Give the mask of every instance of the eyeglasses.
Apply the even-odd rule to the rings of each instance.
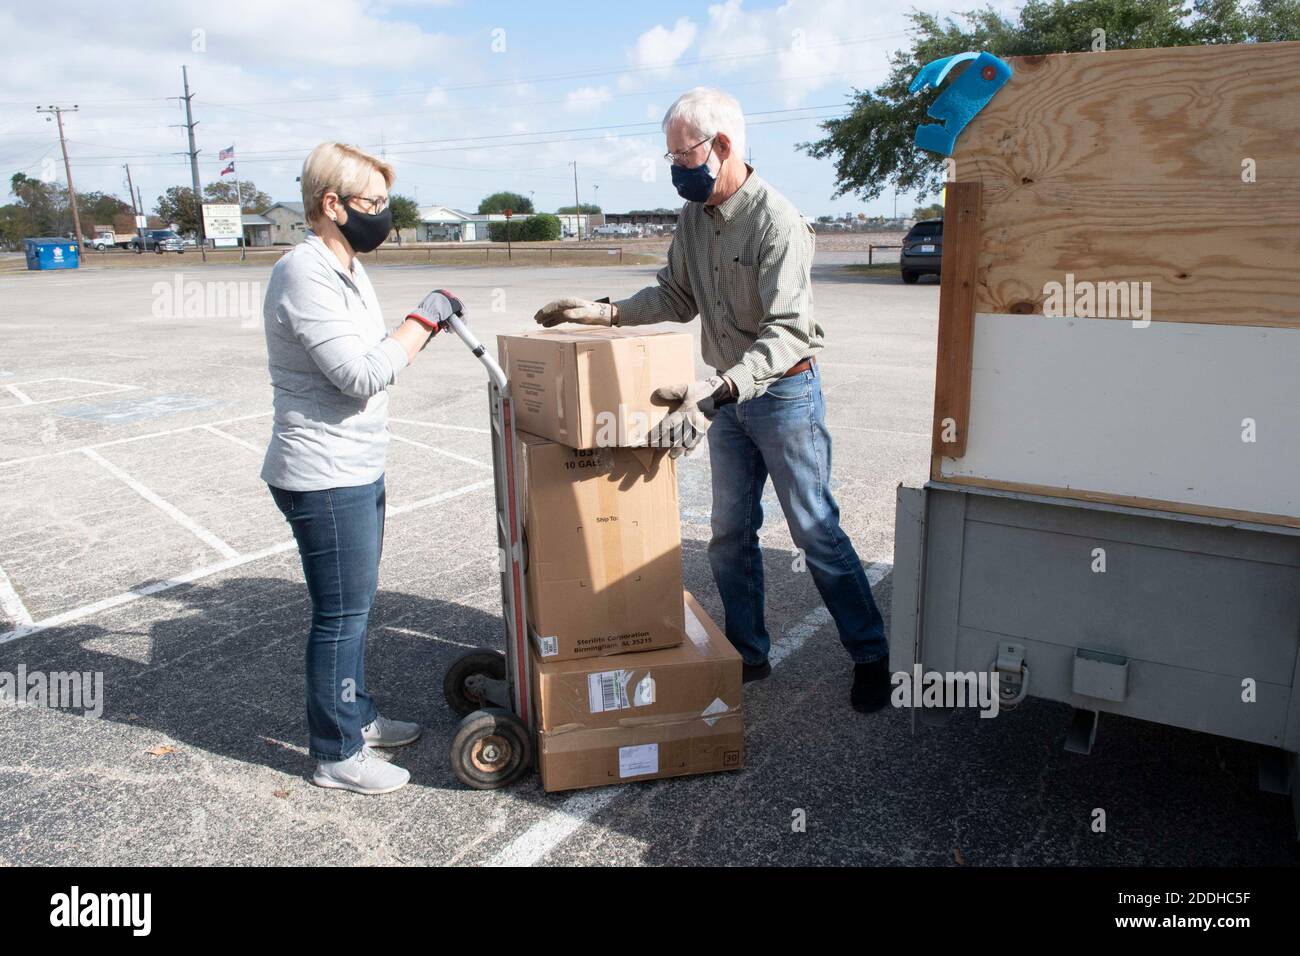
[[[365,207],[362,211],[367,211],[371,214],[377,214],[383,212],[387,207],[389,203],[389,197],[385,196],[372,197],[354,196],[345,196],[340,198],[340,202],[346,205],[354,201]]]
[[[703,139],[687,149],[675,152],[671,151],[665,153],[663,158],[671,164],[681,165],[703,144],[715,138],[716,133]]]

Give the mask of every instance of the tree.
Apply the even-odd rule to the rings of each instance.
[[[21,233],[19,238],[59,234],[66,231],[62,226],[63,214],[67,207],[66,192],[60,199],[60,189],[54,184],[49,184],[20,172],[13,175],[10,181],[11,192],[18,201],[14,206],[9,221],[10,227]]]
[[[943,204],[936,203],[926,206],[919,206],[914,209],[912,217],[919,220],[943,217],[944,211]]]
[[[198,231],[201,220],[201,211],[195,197],[193,189],[189,187],[174,186],[167,189],[165,193],[157,199],[156,212],[163,220],[176,225],[182,233]]]
[[[853,90],[850,114],[822,123],[823,138],[799,146],[815,158],[833,158],[836,166],[836,196],[854,192],[864,200],[877,198],[890,183],[902,192],[937,193],[943,183],[943,157],[916,148],[912,139],[917,126],[930,121],[925,110],[953,82],[951,78],[939,89],[910,94],[909,84],[926,62],[967,51],[986,51],[1000,57],[1092,50],[1095,29],[1105,30],[1105,49],[1167,47],[1199,44],[1300,39],[1300,0],[1190,0],[1190,6],[1183,0],[1028,0],[1015,20],[1005,18],[992,7],[944,18],[916,11],[909,14],[913,36],[912,48],[892,54],[890,77],[872,91]]]
[[[93,235],[93,225],[112,225],[114,217],[124,212],[129,215],[132,207],[114,195],[96,191],[78,193],[78,208],[83,230]]]
[[[579,207],[576,207],[572,204],[558,208],[556,212],[559,214],[573,215],[577,210],[581,215],[590,215],[602,213],[601,207],[593,203],[581,203]]]
[[[555,214],[538,214],[523,218],[517,218],[507,221],[489,222],[489,240],[496,242],[503,242],[544,241],[555,241],[561,237],[561,222]]]
[[[531,198],[513,192],[501,191],[490,195],[481,200],[477,210],[479,214],[499,214],[510,208],[515,214],[531,214],[535,211]]]
[[[246,180],[237,184],[233,181],[221,181],[210,183],[203,187],[204,203],[234,205],[242,199],[241,212],[247,214],[259,213],[270,207],[273,203],[269,195],[257,189],[253,182]]]
[[[390,195],[389,207],[392,211],[392,225],[397,232],[398,242],[401,242],[401,230],[419,227],[420,219],[418,206],[413,199],[399,195]]]

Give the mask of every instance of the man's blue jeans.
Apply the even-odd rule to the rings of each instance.
[[[270,487],[273,498],[291,526],[298,548],[312,605],[312,620],[306,648],[306,688],[310,754],[319,761],[332,762],[349,758],[363,747],[362,729],[377,717],[377,707],[365,687],[365,654],[368,617],[377,588],[385,515],[385,488],[383,475],[373,483],[361,486],[302,492]]]
[[[761,499],[767,478],[771,478],[796,547],[803,551],[806,566],[838,629],[840,638],[855,664],[883,659],[888,652],[883,622],[858,555],[840,525],[839,509],[830,489],[831,439],[825,423],[819,371],[815,368],[775,382],[763,395],[746,402],[721,407],[707,432],[711,463],[713,506],[709,559],[725,612],[725,634],[748,665],[766,662],[771,642],[764,620],[764,573],[758,534],[763,518]]]

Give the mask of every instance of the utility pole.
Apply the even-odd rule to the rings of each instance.
[[[57,120],[61,148],[64,161],[68,192],[73,221],[74,239],[77,244],[79,254],[82,243],[82,233],[79,221],[76,196],[74,187],[62,121],[62,112],[77,112],[79,108],[75,103],[71,108],[60,107],[52,105],[48,107],[36,107],[38,113],[53,113]]]
[[[187,67],[182,65],[184,94],[182,98],[185,104],[186,120],[185,127],[188,133],[189,154],[191,169],[193,195],[198,215],[198,243],[203,261],[206,262],[206,238],[204,234],[202,219],[202,201],[197,157],[199,152],[195,142],[194,127],[198,124],[193,120],[191,103],[192,97],[188,84]]]
[[[581,204],[579,198],[577,168],[577,161],[575,160],[572,164],[574,168],[575,208],[575,229],[579,243],[582,239],[581,218]]]
[[[133,215],[135,218],[136,232],[139,243],[139,250],[143,253],[144,240],[143,233],[143,229],[139,222],[139,218],[143,215],[143,207],[137,203],[137,196],[128,163],[124,165],[128,179],[128,190],[132,203]]]

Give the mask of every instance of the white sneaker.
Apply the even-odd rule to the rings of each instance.
[[[384,794],[398,790],[409,782],[410,772],[378,758],[367,745],[347,760],[319,763],[311,782],[321,787],[347,790],[361,794],[372,795]]]
[[[362,729],[362,735],[366,745],[370,747],[396,747],[414,742],[421,735],[421,729],[417,723],[392,720],[377,715],[376,720]]]

